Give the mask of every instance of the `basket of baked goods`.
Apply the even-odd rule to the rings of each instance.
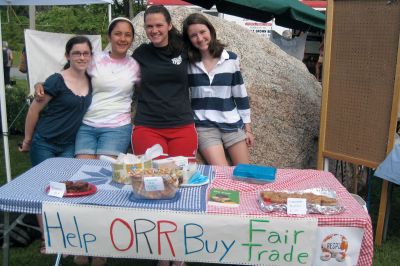
[[[306,199],[306,213],[314,213],[331,215],[334,214],[338,214],[344,211],[343,206],[340,206],[338,202],[337,196],[335,191],[327,188],[311,188],[309,189],[292,191],[288,190],[282,190],[278,191],[274,190],[268,190],[260,191],[258,195],[258,199],[259,205],[262,210],[266,212],[287,212],[287,207],[288,199]]]
[[[168,169],[170,168],[160,169],[151,168],[147,169],[135,169],[129,172],[130,175],[134,198],[139,199],[150,199],[154,200],[167,199],[171,199],[175,198],[179,185],[182,181],[182,170],[175,168]]]

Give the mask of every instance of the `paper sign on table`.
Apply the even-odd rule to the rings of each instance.
[[[66,187],[65,183],[56,182],[52,182],[51,180],[49,187],[48,195],[51,196],[62,198],[64,194],[66,191]]]
[[[144,177],[144,180],[145,190],[149,192],[152,191],[163,191],[164,189],[164,185],[163,178],[160,176],[155,176],[153,177]]]
[[[287,214],[291,214],[304,215],[307,213],[307,208],[306,204],[307,202],[305,198],[288,198],[287,201]]]

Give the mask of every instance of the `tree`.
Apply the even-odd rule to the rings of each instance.
[[[103,36],[103,44],[106,43],[106,39],[108,24],[108,5],[79,5],[77,6],[37,6],[36,11],[36,29],[41,31],[67,33],[80,34],[99,34]],[[3,40],[8,41],[9,45],[12,49],[21,51],[24,44],[24,29],[29,28],[29,14],[27,6],[2,6],[0,9],[2,19],[3,35]],[[114,4],[112,8],[113,17],[123,16],[128,17],[130,8],[134,16],[145,9],[146,6],[142,0],[114,0]]]
[[[113,9],[113,13],[116,17],[118,13],[121,16],[127,17],[131,19],[146,8],[146,5],[143,0],[114,0]]]
[[[37,30],[51,32],[55,32],[79,34],[97,34],[102,35],[103,44],[107,43],[106,33],[107,35],[108,21],[108,10],[106,5],[87,5],[85,6],[55,6],[49,9],[37,12],[36,21],[36,26]]]
[[[23,46],[24,41],[23,30],[29,25],[29,21],[27,15],[28,9],[20,6],[17,10],[12,7],[1,7],[0,10],[1,14],[2,32],[2,39],[8,42],[10,48],[15,51],[21,51]],[[17,15],[17,13],[21,13],[23,15]]]
[[[86,6],[55,6],[45,11],[38,12],[36,19],[36,26],[38,30],[53,32],[57,32],[81,34],[102,34],[106,33],[108,22],[107,5],[88,5]]]

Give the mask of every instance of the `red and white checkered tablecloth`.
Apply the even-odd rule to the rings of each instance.
[[[312,170],[286,169],[278,169],[275,182],[263,185],[250,184],[232,179],[233,167],[214,166],[215,170],[215,178],[209,188],[216,188],[234,190],[240,190],[240,203],[239,207],[224,207],[211,205],[207,205],[207,213],[247,215],[264,215],[276,217],[289,217],[286,213],[279,212],[265,213],[259,207],[257,201],[257,192],[268,189],[279,190],[299,190],[322,187],[334,190],[337,194],[339,204],[346,209],[343,213],[336,215],[331,215],[309,214],[304,217],[309,217],[318,218],[318,226],[325,227],[356,227],[365,229],[358,262],[357,266],[372,265],[373,249],[373,236],[371,220],[369,215],[362,207],[340,183],[331,173],[322,171]]]

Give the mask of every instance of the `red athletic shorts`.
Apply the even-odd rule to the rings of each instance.
[[[178,156],[195,157],[198,146],[198,138],[194,123],[187,125],[171,128],[154,128],[143,126],[134,126],[132,134],[132,149],[136,155],[144,154],[146,150],[156,144],[160,144],[163,149],[163,153],[168,154],[169,157]]]

